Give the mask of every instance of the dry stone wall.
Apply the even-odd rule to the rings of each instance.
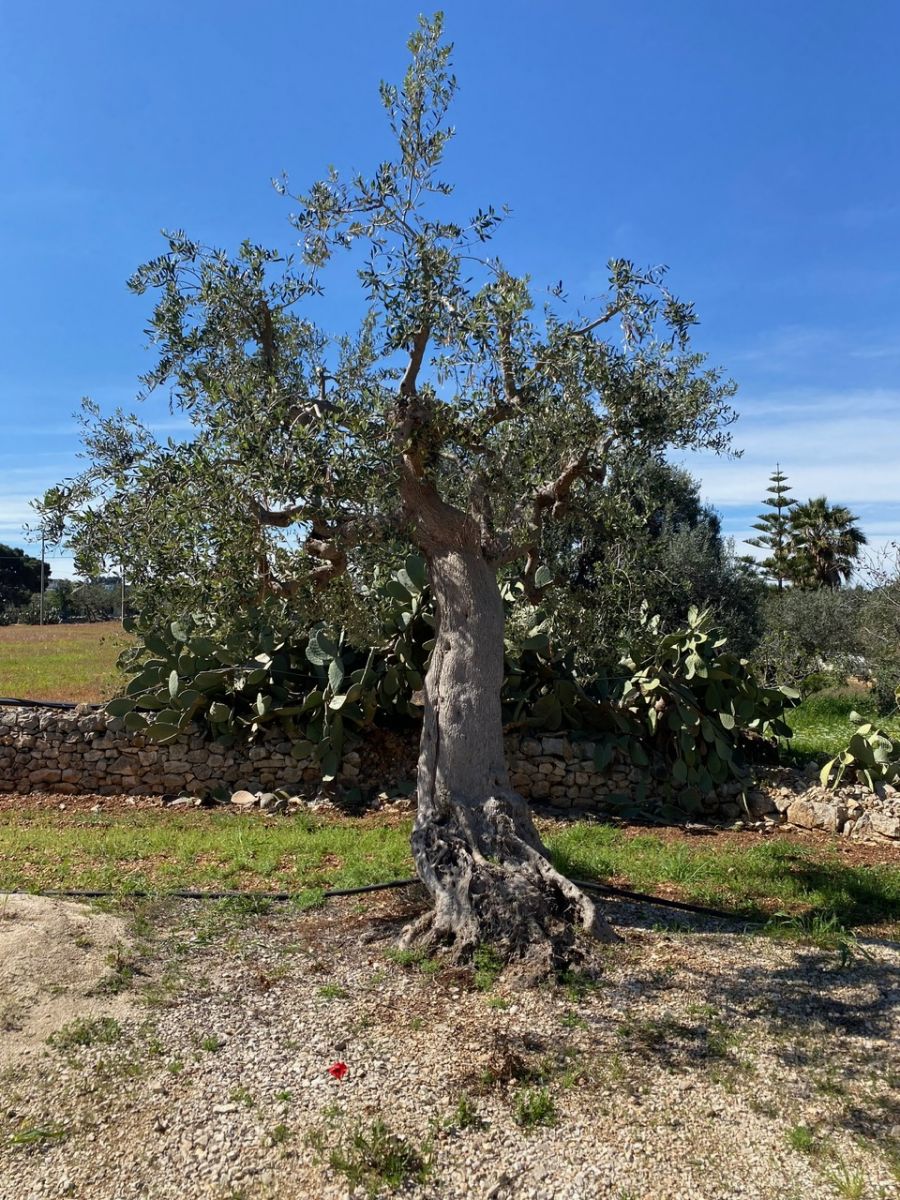
[[[221,747],[197,732],[162,746],[124,730],[120,721],[84,705],[68,711],[0,708],[0,791],[143,795],[172,794],[204,795],[218,788],[251,791],[285,788],[301,793],[318,791],[319,771],[313,761],[293,758],[290,742],[276,735],[250,746]],[[642,776],[628,767],[613,767],[599,773],[593,762],[593,743],[574,743],[563,737],[513,738],[506,743],[514,784],[529,799],[562,809],[594,809],[607,797],[630,798]],[[377,779],[362,780],[360,752],[352,750],[345,755],[340,781],[346,786],[380,783]],[[397,755],[389,773],[397,783],[402,774],[411,779],[415,751]]]
[[[311,761],[293,758],[290,742],[276,734],[250,747],[222,747],[196,732],[163,747],[123,729],[122,722],[87,706],[65,711],[0,707],[0,792],[47,792],[65,794],[204,796],[217,790],[268,793],[281,788],[312,801],[320,791],[318,767]],[[727,784],[705,799],[702,816],[718,822],[742,821],[762,827],[784,823],[867,840],[900,842],[900,792],[883,787],[877,795],[849,785],[836,795],[818,786],[814,763],[808,773],[771,769],[760,774],[743,803],[740,784]],[[656,801],[642,771],[618,763],[599,771],[594,764],[594,743],[562,736],[517,736],[506,739],[512,785],[533,803],[563,812],[618,812],[632,804],[646,810]],[[345,757],[339,782],[345,787],[360,786],[369,790],[412,782],[415,750],[410,740],[395,739],[388,759],[373,756],[370,745],[363,739]]]

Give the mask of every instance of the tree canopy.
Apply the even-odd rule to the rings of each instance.
[[[846,506],[830,504],[824,495],[797,505],[792,509],[790,520],[789,561],[791,578],[797,586],[838,588],[852,577],[856,561],[867,540],[857,523],[858,519]]]
[[[33,594],[41,590],[41,560],[25,553],[20,549],[0,544],[0,608],[12,607],[26,604]],[[50,576],[50,566],[44,563],[43,576],[45,585]]]

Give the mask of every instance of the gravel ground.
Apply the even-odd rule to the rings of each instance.
[[[140,906],[130,917],[137,973],[130,985],[141,1002],[106,1044],[44,1049],[26,1070],[6,1071],[0,1090],[0,1197],[4,1200],[120,1200],[342,1198],[369,1195],[488,1200],[807,1200],[900,1197],[900,1064],[897,1011],[900,988],[900,946],[870,943],[841,969],[838,954],[696,920],[675,923],[647,906],[609,904],[624,943],[599,954],[586,973],[534,992],[509,993],[484,962],[478,974],[391,959],[392,936],[415,909],[413,897],[386,893],[303,913],[283,905],[261,914],[209,903]],[[328,1074],[336,1061],[348,1067],[343,1081]],[[394,1171],[401,1183],[380,1186]]]

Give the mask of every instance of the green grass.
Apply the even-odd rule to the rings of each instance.
[[[52,1145],[65,1141],[69,1135],[66,1127],[57,1123],[46,1123],[41,1125],[29,1126],[23,1126],[9,1136],[10,1145],[28,1150],[47,1148]]]
[[[858,688],[842,687],[826,689],[810,696],[787,714],[787,721],[794,733],[789,746],[793,757],[801,761],[826,759],[845,748],[854,729],[854,724],[850,720],[850,713],[854,711],[873,723],[896,741],[900,741],[900,714],[879,716],[870,695]]]
[[[88,1047],[98,1045],[110,1045],[120,1040],[122,1036],[121,1025],[112,1017],[98,1017],[96,1018],[79,1018],[66,1025],[48,1037],[48,1043],[56,1049],[65,1051],[77,1047]]]
[[[378,1118],[367,1128],[359,1127],[340,1144],[332,1149],[328,1161],[332,1171],[343,1176],[352,1188],[362,1188],[370,1198],[386,1191],[391,1192],[406,1184],[424,1184],[433,1170],[430,1144],[417,1147],[393,1132]]]
[[[0,697],[101,703],[116,692],[118,675],[115,660],[131,640],[116,621],[89,624],[40,626],[20,625],[0,627]]]
[[[174,813],[152,810],[100,813],[19,809],[6,811],[0,829],[0,890],[111,890],[121,894],[136,890],[165,891],[177,888],[208,890],[249,889],[312,892],[327,887],[349,887],[387,880],[410,873],[409,826],[383,826],[351,820],[327,823],[303,816],[266,824],[254,816],[233,813],[228,810]]]
[[[787,1140],[790,1147],[796,1151],[809,1154],[815,1150],[816,1146],[816,1141],[812,1131],[806,1126],[800,1124],[789,1129],[787,1135]]]
[[[171,812],[157,809],[100,813],[23,808],[6,810],[0,827],[0,891],[107,889],[123,896],[134,890],[281,890],[319,896],[323,888],[348,887],[384,881],[411,874],[408,821],[386,826],[367,819],[325,820],[304,815],[269,824],[255,816],[216,810]],[[705,839],[666,838],[654,833],[631,834],[618,828],[590,823],[557,826],[548,837],[557,867],[573,878],[625,881],[638,891],[658,891],[746,916],[765,918],[777,913],[831,920],[847,927],[900,921],[900,866],[854,866],[841,861],[835,852],[782,837],[742,844],[716,837]],[[262,902],[249,894],[232,903],[255,906]],[[484,960],[485,985],[492,973]]]
[[[632,836],[612,827],[590,824],[573,824],[562,829],[552,840],[555,864],[568,876],[589,879],[625,879],[634,889],[652,892],[665,884],[676,885],[680,898],[757,918],[777,912],[832,916],[844,926],[900,921],[900,866],[854,866],[840,861],[835,852],[807,846],[782,836],[746,846],[713,838],[704,841],[668,840],[650,833]]]

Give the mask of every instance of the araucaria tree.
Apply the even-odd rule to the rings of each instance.
[[[537,975],[570,958],[579,931],[602,938],[612,936],[595,903],[554,868],[522,798],[511,789],[504,757],[500,696],[504,657],[504,615],[497,575],[518,573],[535,607],[552,583],[541,549],[549,526],[603,489],[613,455],[661,459],[669,447],[727,448],[732,387],[688,348],[693,309],[666,291],[662,268],[641,271],[625,260],[610,263],[609,293],[586,312],[568,312],[561,284],[536,305],[529,280],[485,252],[502,217],[489,206],[463,222],[441,214],[453,191],[437,174],[452,130],[446,118],[456,86],[440,16],[422,22],[410,40],[411,61],[402,85],[380,88],[397,151],[371,174],[344,179],[335,170],[301,196],[278,184],[297,206],[299,265],[247,243],[234,259],[173,234],[166,253],[137,272],[135,289],[159,291],[151,332],[162,353],[146,383],[170,388],[173,403],[190,413],[196,436],[148,454],[139,434],[100,425],[94,444],[120,464],[107,478],[120,527],[175,508],[198,541],[227,557],[229,529],[255,540],[260,578],[271,591],[302,596],[314,582],[329,614],[359,597],[378,554],[414,546],[426,559],[438,617],[425,687],[413,859],[434,907],[404,933],[407,943],[444,944],[460,958],[487,942]],[[312,310],[330,259],[343,250],[355,256],[368,312],[358,332],[332,340],[312,323]],[[265,531],[274,527],[295,532],[270,559]]]
[[[767,489],[768,496],[763,502],[770,510],[759,515],[753,527],[761,536],[747,539],[747,544],[769,551],[768,555],[761,563],[763,570],[776,582],[779,592],[783,589],[785,579],[789,574],[791,511],[797,502],[789,493],[787,477],[780,469],[780,465],[776,465],[776,469],[770,477],[770,485]]]

